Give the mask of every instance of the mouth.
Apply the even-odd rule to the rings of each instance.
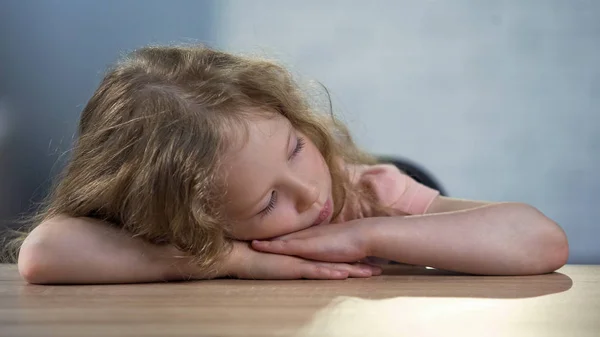
[[[332,199],[328,198],[318,216],[312,226],[314,226],[318,225],[322,223],[331,215],[333,206],[332,203]]]

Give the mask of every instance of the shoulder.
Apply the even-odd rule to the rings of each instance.
[[[374,183],[381,184],[386,184],[391,183],[395,185],[399,184],[405,184],[408,177],[405,173],[400,170],[395,166],[390,164],[362,165],[355,165],[347,164],[346,167],[351,180],[355,183],[363,183],[370,184]]]
[[[347,165],[346,167],[352,183],[368,190],[381,202],[385,205],[393,204],[401,195],[405,191],[409,177],[401,171],[396,166],[389,164],[378,164],[374,165]]]
[[[375,165],[365,165],[354,169],[356,182],[361,186],[373,193],[382,205],[394,208],[408,214],[424,214],[432,204],[439,197],[439,192],[416,181],[411,177],[400,170],[396,166],[389,164],[379,164]]]

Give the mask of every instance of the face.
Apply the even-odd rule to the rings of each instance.
[[[231,224],[233,237],[240,240],[267,239],[291,233],[322,223],[328,223],[331,219],[333,208],[331,192],[331,179],[328,167],[320,152],[309,138],[294,128],[285,117],[279,115],[269,118],[257,118],[248,124],[248,137],[242,145],[237,147],[224,157],[224,172],[227,179],[225,212],[234,220]]]

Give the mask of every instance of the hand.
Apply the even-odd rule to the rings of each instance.
[[[260,252],[252,249],[248,243],[235,240],[233,250],[226,261],[228,274],[239,278],[248,279],[343,279],[350,277],[368,277],[381,274],[382,270],[378,267],[359,263],[353,264],[312,261],[296,257]]]
[[[369,256],[370,244],[368,236],[369,230],[372,230],[373,222],[376,218],[370,219],[359,219],[350,221],[343,223],[329,224],[310,227],[304,230],[283,236],[270,241],[263,241],[253,240],[252,247],[259,251],[278,254],[292,255],[314,260],[334,262],[355,262]]]

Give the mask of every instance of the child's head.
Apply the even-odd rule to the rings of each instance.
[[[338,161],[365,162],[371,160],[353,145],[346,128],[331,116],[317,114],[284,68],[268,60],[236,56],[199,46],[187,47],[147,47],[133,52],[108,72],[81,115],[78,138],[71,160],[49,200],[46,218],[63,212],[72,216],[89,216],[104,219],[154,243],[168,243],[199,257],[202,264],[208,267],[227,247],[228,237],[244,240],[273,237],[302,229],[312,225],[327,200],[333,200],[333,217],[340,211],[348,181]]]
[[[270,117],[252,117],[245,129],[243,142],[238,142],[239,146],[225,152],[221,164],[226,191],[224,212],[230,217],[230,231],[233,237],[243,240],[265,239],[290,233],[303,229],[323,220],[319,218],[321,210],[333,201],[331,177],[328,165],[313,140],[280,114],[275,114]],[[327,221],[331,219],[333,213],[331,208],[331,212],[324,212]]]

